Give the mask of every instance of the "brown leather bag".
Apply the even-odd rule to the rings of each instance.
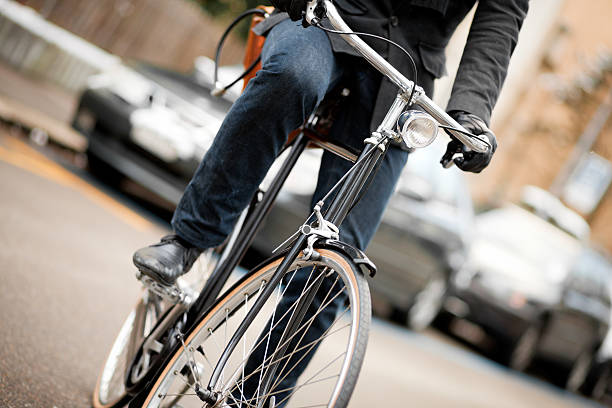
[[[243,63],[245,70],[260,56],[265,40],[265,36],[256,35],[251,29],[266,18],[262,15],[256,14],[252,19],[249,30]],[[245,89],[250,79],[254,77],[259,69],[261,69],[261,62],[256,67],[249,72],[244,78],[243,85],[243,90]],[[257,8],[266,11],[269,15],[274,11],[274,7],[270,6],[258,6]]]
[[[313,141],[326,141],[332,123],[343,100],[347,96],[342,93],[343,87],[339,86],[332,94],[331,98],[326,97],[317,110],[319,118],[316,125],[311,129],[304,129],[301,127],[289,133],[287,143],[289,143],[296,137],[299,132],[304,130]],[[256,35],[252,29],[266,18],[262,15],[256,14],[252,19],[249,30],[243,63],[245,70],[260,56],[265,40],[265,36]],[[250,79],[254,77],[261,68],[261,61],[244,77],[243,84],[243,92],[246,87]],[[269,15],[274,11],[274,7],[270,6],[258,6],[257,8],[266,11]],[[311,142],[308,147],[315,147]]]

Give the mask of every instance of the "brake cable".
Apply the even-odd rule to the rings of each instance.
[[[218,87],[218,74],[219,60],[222,48],[227,37],[233,28],[243,19],[251,15],[258,14],[267,17],[268,13],[264,10],[257,8],[251,9],[245,11],[235,18],[226,29],[222,35],[217,45],[214,61],[214,71],[213,80],[214,90],[210,93],[214,96],[220,96],[251,72],[261,60],[261,56],[259,56],[244,70],[242,74],[233,81],[227,85],[222,87]]]
[[[414,59],[410,53],[403,47],[397,43],[391,40],[384,37],[369,33],[364,32],[346,31],[342,31],[325,28],[321,23],[317,23],[315,26],[320,29],[328,33],[333,34],[342,35],[340,34],[351,35],[355,35],[364,37],[368,37],[384,41],[400,49],[410,60],[414,78],[413,85],[410,96],[409,101],[413,101],[412,100],[418,80],[418,71]]]

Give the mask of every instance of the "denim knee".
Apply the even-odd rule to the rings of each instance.
[[[257,76],[271,88],[276,96],[281,99],[288,99],[300,95],[313,106],[323,98],[330,86],[339,75],[338,67],[329,40],[324,32],[313,27],[305,29],[296,23],[287,20],[274,27],[269,34],[262,52],[262,68]]]

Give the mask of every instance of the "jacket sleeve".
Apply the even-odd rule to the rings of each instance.
[[[518,40],[519,31],[528,10],[528,0],[479,0],[467,41],[458,70],[447,109],[449,111],[460,110],[477,115],[489,124],[491,113],[499,95],[503,83],[506,76],[510,58]]]

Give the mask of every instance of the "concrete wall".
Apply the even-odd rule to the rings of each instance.
[[[532,34],[537,39],[543,39],[540,55],[532,59],[525,59],[534,66],[521,72],[518,58],[513,62],[518,84],[522,84],[504,109],[505,120],[497,121],[495,128],[499,143],[499,148],[491,165],[481,174],[470,178],[476,200],[480,203],[493,200],[517,200],[524,185],[531,184],[548,190],[570,158],[572,151],[580,139],[596,111],[612,90],[612,3],[608,0],[564,0],[548,35]],[[582,214],[592,226],[592,239],[612,251],[612,194],[609,189],[596,210],[588,214]],[[593,152],[612,162],[612,121],[608,120],[592,147]],[[533,40],[525,30],[520,41],[528,43]],[[548,1],[539,0],[530,2],[532,9]],[[539,48],[532,44],[528,44],[533,50]],[[503,98],[508,98],[507,89]]]
[[[120,63],[120,59],[91,44],[63,29],[48,22],[33,10],[10,0],[0,0],[0,57],[19,70],[51,80],[66,89],[75,91],[83,87],[87,78],[93,74],[108,69]]]
[[[559,14],[564,0],[539,0],[530,2],[530,10],[522,28],[518,43],[513,55],[506,80],[492,116],[493,127],[498,126],[505,121],[520,95],[529,85],[529,80],[537,70],[541,62],[542,56],[559,20]],[[460,25],[446,48],[447,68],[449,75],[436,81],[435,96],[434,100],[443,106],[447,104],[469,30],[475,9],[474,8]]]
[[[187,0],[23,0],[20,2],[36,10],[51,22],[122,58],[132,58],[183,71],[191,70],[195,57],[202,55],[213,57],[217,42],[227,23],[214,20],[203,12],[196,2]],[[224,48],[224,62],[235,63],[242,61],[243,50],[241,42],[231,37]]]

